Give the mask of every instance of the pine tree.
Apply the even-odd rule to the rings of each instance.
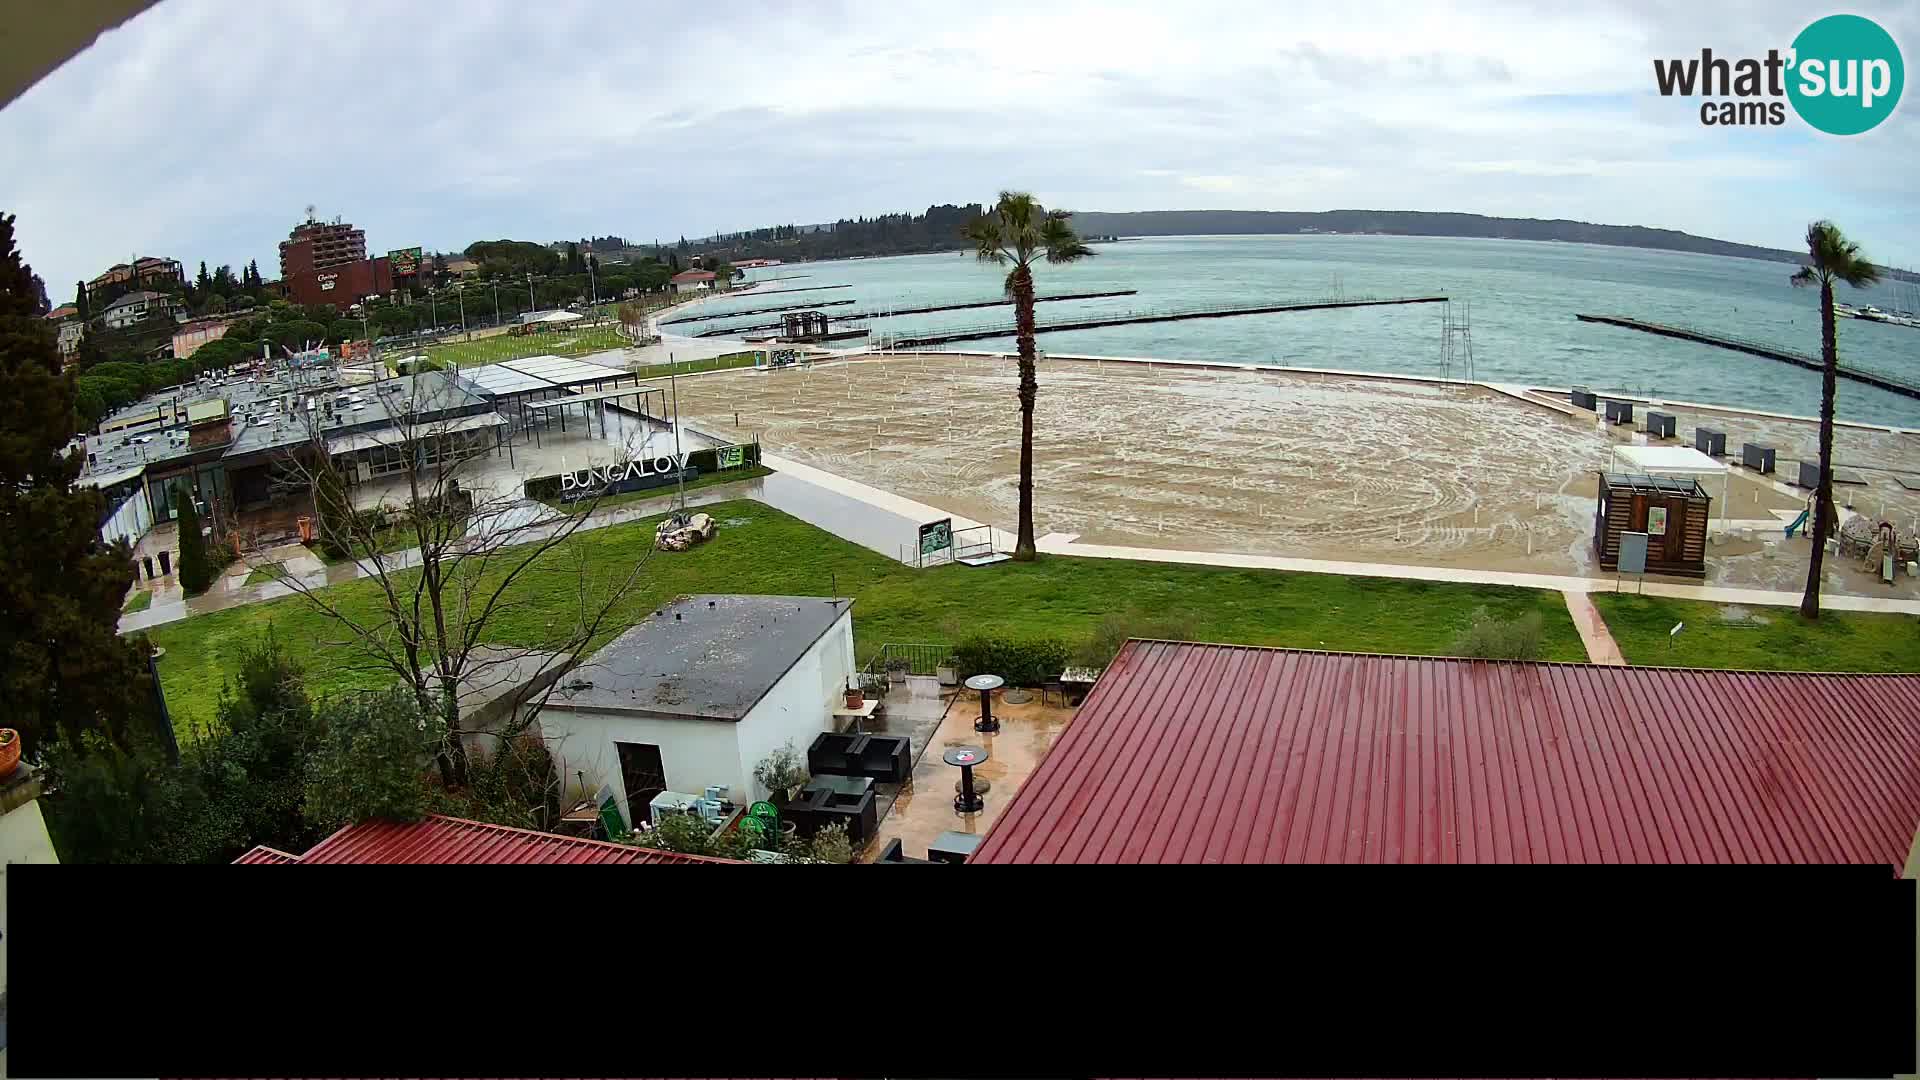
[[[84,321],[91,318],[90,304],[85,281],[77,281],[76,286],[76,297],[74,303],[79,313],[79,318]]]
[[[199,269],[195,284],[196,291],[203,294],[211,287],[212,281],[205,260],[199,263]]]
[[[212,571],[191,490],[184,483],[175,487],[173,497],[177,511],[177,522],[179,541],[179,564],[178,571],[182,587],[188,595],[196,595],[204,592],[212,584]]]
[[[105,545],[97,530],[106,506],[97,490],[73,487],[85,458],[66,449],[77,428],[74,378],[62,374],[51,327],[32,314],[31,273],[14,248],[14,217],[0,214],[0,700],[6,703],[4,723],[21,732],[24,754],[33,759],[56,740],[79,751],[84,733],[101,731],[125,746],[130,724],[151,716],[152,693],[143,652],[117,633],[121,605],[130,582],[131,555],[125,544]]]

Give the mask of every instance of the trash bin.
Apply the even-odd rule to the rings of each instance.
[[[151,556],[143,556],[141,560],[144,566],[146,579],[151,580],[155,577],[153,560]]]
[[[171,572],[170,565],[170,552],[163,550],[158,553],[161,576],[169,576]]]

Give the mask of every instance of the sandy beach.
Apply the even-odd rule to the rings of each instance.
[[[1379,378],[1055,359],[1042,362],[1035,426],[1037,533],[1073,533],[1092,543],[1568,574],[1599,574],[1591,545],[1596,471],[1607,466],[1613,446],[1633,436],[1481,387]],[[755,434],[775,453],[968,517],[1011,528],[1015,519],[1019,429],[1015,367],[1010,359],[948,354],[869,359],[770,373],[730,373],[682,381],[679,406],[690,423],[733,438]],[[1735,469],[1731,482],[1729,516],[1761,523],[1747,542],[1726,538],[1709,548],[1709,582],[1792,589],[1805,577],[1806,542],[1784,542],[1773,511],[1797,511],[1805,496]],[[1849,431],[1840,460],[1861,458],[1920,473],[1920,437]],[[1762,434],[1798,451],[1796,423],[1714,415],[1708,423],[1728,430],[1730,448]],[[1920,582],[1904,576],[1893,591],[1848,566],[1830,576],[1830,587],[1867,594],[1920,596]],[[1911,496],[1886,471],[1851,489],[1903,512]],[[1690,435],[1695,415],[1679,411],[1681,435]]]

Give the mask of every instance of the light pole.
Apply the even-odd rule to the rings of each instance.
[[[590,283],[590,309],[597,308],[597,278],[595,272],[595,259],[590,253],[587,260],[587,267],[589,271]]]
[[[464,288],[456,290],[456,295],[459,305],[463,339],[469,341],[471,340],[467,327],[466,319],[464,313]]]
[[[531,314],[537,307],[537,303],[535,299],[533,281],[533,274],[529,270],[528,275],[529,299],[529,313]]]

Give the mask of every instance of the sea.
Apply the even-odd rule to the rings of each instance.
[[[1476,379],[1574,387],[1815,417],[1821,400],[1819,374],[1771,359],[1575,319],[1575,313],[1621,315],[1820,354],[1818,291],[1790,287],[1790,264],[1685,253],[1556,242],[1310,234],[1148,238],[1094,244],[1096,256],[1070,265],[1040,265],[1034,274],[1040,295],[1134,289],[1132,296],[1038,304],[1038,324],[1096,314],[1252,305],[1316,299],[1445,295],[1451,303],[1372,307],[1143,324],[1040,334],[1042,352],[1255,363],[1438,376],[1444,371],[1443,320],[1466,327],[1455,334],[1451,375],[1463,375],[1468,344]],[[1001,294],[1005,269],[954,253],[787,264],[757,271],[755,295],[783,288],[844,284],[852,287],[796,295],[858,302],[822,310],[837,314],[992,299]],[[1841,318],[1838,330],[1841,363],[1920,384],[1920,329]],[[1920,400],[1842,378],[1835,409],[1840,419],[1920,429]],[[875,334],[1012,324],[1009,306],[872,319]],[[1920,310],[1920,297],[1909,284],[1892,282],[1861,291],[1841,287],[1837,300],[1887,310]],[[952,349],[1012,351],[1011,335],[951,345]],[[716,302],[735,310],[767,305],[764,294]]]

